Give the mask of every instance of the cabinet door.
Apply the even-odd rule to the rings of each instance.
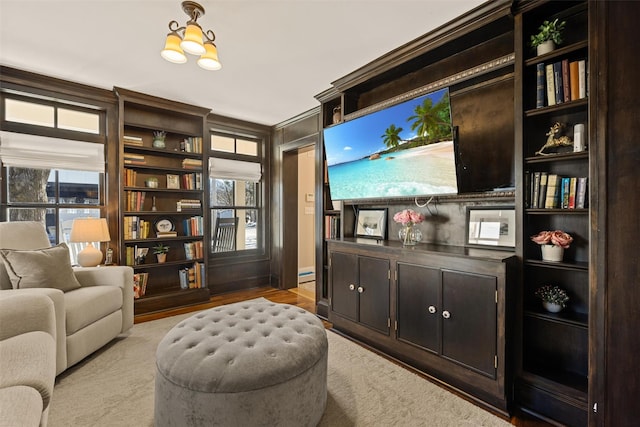
[[[442,271],[442,326],[442,356],[448,358],[489,376],[495,379],[495,360],[497,344],[497,304],[496,300],[497,278],[492,276],[487,276],[455,271],[446,270]]]
[[[398,339],[410,342],[426,349],[440,353],[440,324],[441,314],[439,290],[440,286],[440,269],[407,264],[398,263],[398,275],[397,279],[398,289],[398,332]]]
[[[357,288],[359,299],[359,321],[363,324],[388,334],[389,328],[389,318],[390,266],[389,260],[367,257],[359,257],[359,284]]]
[[[357,306],[358,294],[356,290],[358,283],[358,264],[356,255],[337,252],[330,253],[331,261],[330,273],[331,281],[331,311],[357,322]]]

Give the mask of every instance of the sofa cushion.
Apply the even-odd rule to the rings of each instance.
[[[69,254],[69,250],[66,244],[62,243],[53,247],[34,250],[24,250],[0,249],[0,256],[5,266],[14,289],[37,288],[56,288],[65,292],[82,287],[73,274]]]
[[[40,425],[41,417],[43,409],[43,403],[40,394],[35,389],[25,386],[14,386],[0,389],[0,414],[2,414],[0,422],[0,426],[32,426],[36,427]]]
[[[96,321],[120,309],[123,304],[123,297],[121,288],[114,286],[87,286],[64,294],[66,317],[66,331],[68,336],[73,334],[79,330]]]
[[[47,333],[40,331],[34,331],[11,337],[0,342],[0,359],[2,363],[2,372],[0,376],[0,388],[22,385],[28,386],[36,390],[40,393],[44,408],[48,407],[53,392],[56,366],[55,356],[56,352],[54,338]]]

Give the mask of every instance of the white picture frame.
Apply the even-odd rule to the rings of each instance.
[[[180,189],[180,176],[175,174],[167,174],[167,181],[166,188],[169,189]]]
[[[385,240],[386,236],[387,209],[382,209],[360,208],[357,215],[356,237],[360,237]]]
[[[515,240],[516,228],[514,207],[468,207],[466,225],[467,235],[466,246],[479,247],[512,250],[515,248]]]

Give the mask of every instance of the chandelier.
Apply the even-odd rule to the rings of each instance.
[[[185,26],[180,26],[178,22],[174,20],[169,22],[169,26],[170,32],[167,36],[164,48],[161,52],[161,56],[169,62],[181,64],[187,62],[187,58],[184,52],[201,56],[196,63],[202,68],[208,70],[218,70],[223,67],[218,58],[217,48],[214,43],[215,35],[210,29],[204,32],[196,20],[205,14],[204,8],[198,3],[191,1],[185,1],[181,3],[183,11],[188,15],[190,19]]]

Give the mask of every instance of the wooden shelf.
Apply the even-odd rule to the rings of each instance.
[[[131,266],[136,270],[143,270],[157,268],[162,268],[178,266],[185,265],[193,264],[195,262],[204,262],[204,258],[197,258],[188,260],[186,259],[174,261],[167,261],[164,263],[148,263],[136,265]]]
[[[548,53],[530,58],[525,61],[525,67],[534,66],[541,62],[548,62],[553,59],[565,56],[584,49],[585,57],[587,53],[586,50],[588,46],[588,42],[585,40],[579,42],[569,45],[557,48],[554,50]]]
[[[584,328],[584,329],[588,328],[588,315],[584,313],[578,313],[564,310],[559,313],[553,313],[535,310],[525,310],[525,316],[526,316],[552,322],[578,327]]]

